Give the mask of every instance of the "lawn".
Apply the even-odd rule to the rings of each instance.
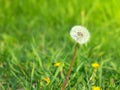
[[[69,68],[70,64],[73,54],[75,45],[75,41],[70,37],[70,32],[71,28],[75,25],[83,25],[89,30],[90,34],[90,39],[88,43],[84,45],[79,45],[77,53],[71,75],[70,74],[70,79],[65,90],[92,90],[92,86],[97,86],[101,88],[101,90],[120,90],[120,48],[119,50],[120,44],[120,0],[0,0],[0,90],[60,90],[63,84],[66,75]],[[93,63],[98,63],[99,67],[95,70],[92,66]],[[92,75],[94,78],[91,79]]]

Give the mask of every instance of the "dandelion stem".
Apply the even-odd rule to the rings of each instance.
[[[68,82],[72,69],[75,59],[76,54],[78,47],[78,43],[76,43],[75,49],[73,55],[72,60],[70,64],[69,70],[67,74],[63,85],[61,89],[62,90],[64,90]]]

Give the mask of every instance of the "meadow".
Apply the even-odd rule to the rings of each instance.
[[[70,35],[70,31],[73,26],[82,24],[89,30],[91,38],[87,45],[79,45],[79,49],[78,49],[70,79],[67,85],[66,90],[92,90],[92,86],[97,86],[101,88],[101,90],[120,90],[120,45],[120,9],[119,0],[0,0],[0,90],[60,90],[63,84],[64,79],[69,68],[72,57],[74,50],[75,45],[75,41],[71,39]],[[99,63],[99,68],[95,70],[92,66],[93,63]],[[93,74],[94,78],[92,80],[90,79]]]

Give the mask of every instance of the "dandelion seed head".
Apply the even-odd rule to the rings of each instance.
[[[85,27],[77,25],[78,26],[75,26],[71,29],[70,34],[70,35],[77,43],[82,44],[83,44],[87,43],[90,37],[90,33],[89,32]]]

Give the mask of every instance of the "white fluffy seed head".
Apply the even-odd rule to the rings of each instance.
[[[90,37],[90,33],[88,31],[85,27],[77,25],[77,26],[72,27],[71,32],[70,30],[70,35],[77,43],[82,44],[83,44],[87,43]]]

